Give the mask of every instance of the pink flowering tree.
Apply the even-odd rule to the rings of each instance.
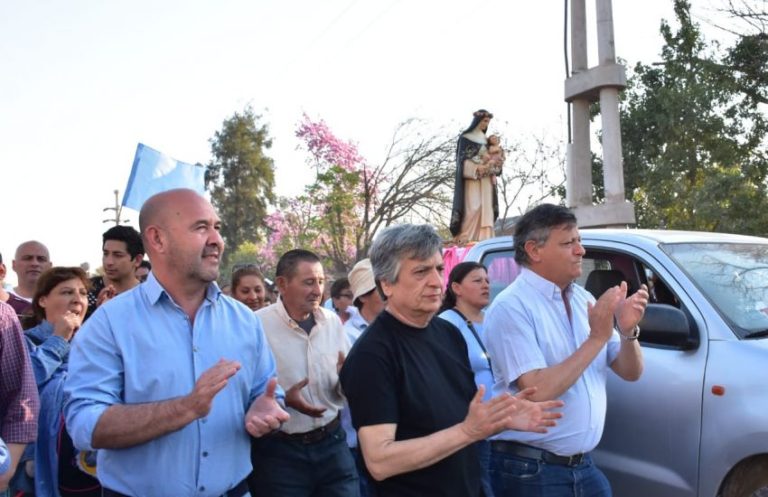
[[[314,250],[316,236],[314,226],[315,220],[318,215],[317,209],[308,199],[306,194],[292,198],[279,198],[279,209],[268,216],[265,221],[270,233],[265,244],[260,248],[259,257],[269,274],[273,274],[280,254],[294,248],[306,248]]]
[[[426,222],[445,227],[452,197],[455,144],[455,138],[422,132],[422,121],[410,120],[399,125],[386,151],[384,159],[374,164],[362,157],[355,143],[338,138],[323,120],[314,120],[305,114],[297,127],[296,134],[308,155],[308,161],[316,171],[315,181],[306,186],[304,193],[296,197],[279,199],[279,210],[267,222],[271,233],[261,258],[265,260],[292,248],[302,247],[315,251],[327,262],[327,269],[336,274],[346,273],[356,261],[365,257],[377,231],[395,222]]]
[[[319,174],[332,166],[336,166],[348,172],[358,173],[364,161],[358,150],[356,145],[351,142],[342,140],[335,136],[323,119],[314,121],[305,113],[296,130],[296,136],[303,141],[303,145],[310,154],[311,160],[315,165]]]
[[[296,135],[302,142],[302,146],[308,153],[308,160],[316,169],[316,180],[305,188],[305,193],[296,199],[292,209],[307,213],[304,234],[312,237],[309,246],[329,261],[332,271],[338,273],[345,272],[355,262],[357,254],[357,244],[360,237],[360,223],[362,200],[366,194],[361,180],[366,169],[365,162],[354,143],[338,138],[323,120],[313,120],[305,114],[297,126]]]

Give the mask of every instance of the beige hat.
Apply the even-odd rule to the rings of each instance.
[[[348,275],[348,278],[353,295],[353,302],[359,297],[366,294],[375,288],[375,282],[370,259],[366,258],[356,263]]]

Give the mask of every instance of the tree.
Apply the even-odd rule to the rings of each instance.
[[[507,157],[502,175],[497,178],[497,188],[499,196],[499,219],[508,219],[512,213],[519,215],[546,199],[565,195],[564,185],[565,173],[564,152],[562,144],[552,144],[542,138],[532,137],[527,144],[518,142],[507,145],[506,153]]]
[[[437,133],[423,133],[423,121],[412,119],[401,123],[396,130],[383,160],[374,166],[361,156],[353,143],[337,138],[323,120],[313,120],[305,115],[297,128],[297,136],[302,142],[316,171],[316,180],[306,187],[303,194],[293,198],[280,199],[280,210],[270,219],[272,234],[268,243],[278,251],[289,247],[305,247],[316,251],[327,261],[330,271],[343,274],[358,260],[365,257],[376,231],[397,221],[428,222],[445,225],[445,214],[448,210],[453,177],[454,140]]]
[[[666,21],[662,22],[661,33],[665,42],[661,56],[663,62],[650,65],[636,64],[621,106],[622,136],[627,196],[635,201],[639,226],[751,233],[768,233],[768,208],[766,183],[768,168],[765,149],[766,121],[758,106],[758,93],[746,93],[742,72],[733,71],[734,60],[748,67],[750,56],[736,46],[722,53],[717,44],[708,44],[691,18],[689,2],[675,0],[675,11],[679,27],[675,32]]]
[[[229,247],[234,250],[246,242],[257,242],[266,234],[267,230],[264,220],[269,205],[274,203],[274,161],[264,153],[272,146],[267,125],[258,123],[262,116],[256,115],[250,107],[246,107],[242,113],[237,113],[223,122],[221,130],[216,132],[210,141],[212,157],[206,171],[206,187],[211,192],[212,202],[223,221],[221,231],[223,237]],[[229,260],[229,253],[225,251],[225,262]]]
[[[366,168],[365,162],[354,143],[337,138],[323,120],[314,121],[305,114],[297,127],[296,136],[302,141],[310,156],[309,161],[316,169],[316,180],[306,187],[304,194],[296,199],[301,206],[298,211],[305,214],[307,223],[305,233],[314,233],[313,248],[321,252],[330,263],[334,272],[343,273],[356,261],[356,247],[355,242],[359,230],[360,204],[366,192],[361,187]]]
[[[355,244],[360,258],[366,256],[375,235],[379,230],[399,221],[427,223],[446,228],[451,205],[455,166],[455,137],[447,135],[444,131],[424,131],[428,124],[422,120],[413,118],[402,122],[397,126],[382,161],[374,165],[365,164],[362,172],[361,183],[363,194],[361,209],[361,229]]]
[[[324,121],[312,119],[305,115],[297,128],[297,133],[308,153],[310,163],[316,172],[315,181],[306,187],[303,195],[279,199],[279,208],[267,220],[271,234],[260,258],[266,260],[293,247],[304,247],[319,253],[332,273],[346,273],[356,261],[366,256],[375,235],[379,230],[396,222],[430,223],[449,238],[447,222],[450,211],[454,185],[456,136],[441,130],[434,131],[421,119],[408,119],[398,125],[381,161],[374,164],[362,157],[354,143],[337,138]],[[522,209],[556,193],[551,176],[563,176],[560,148],[535,140],[533,150],[518,143],[511,145],[505,171],[498,185],[503,218],[514,208]]]
[[[220,286],[231,283],[231,276],[234,271],[235,266],[243,264],[251,264],[256,263],[263,272],[263,269],[260,258],[261,254],[259,245],[249,241],[245,241],[239,246],[235,248],[230,247],[228,262],[221,266],[219,278]]]
[[[724,0],[725,6],[718,11],[732,21],[731,25],[727,26],[725,20],[716,22],[710,19],[709,23],[726,32],[737,36],[737,41],[729,50],[723,62],[728,69],[733,74],[736,85],[745,96],[759,103],[768,103],[768,70],[768,34],[765,30],[768,26],[768,0]]]
[[[713,25],[725,31],[742,36],[751,36],[756,34],[765,33],[768,26],[768,2],[765,0],[722,0],[723,7],[719,8],[719,12],[739,24],[737,25],[726,26],[722,19],[716,21],[708,21]]]

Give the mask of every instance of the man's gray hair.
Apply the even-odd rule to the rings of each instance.
[[[402,224],[388,227],[379,234],[374,241],[369,252],[372,268],[377,286],[382,280],[394,285],[397,281],[402,261],[406,259],[426,260],[442,250],[442,240],[434,228],[429,225]]]

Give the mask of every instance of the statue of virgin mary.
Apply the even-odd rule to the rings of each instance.
[[[494,223],[498,216],[498,198],[491,166],[488,162],[486,133],[493,115],[485,109],[474,112],[472,122],[468,128],[461,133],[457,142],[455,185],[450,230],[457,244],[464,244],[468,242],[484,240],[492,237],[494,233]]]

